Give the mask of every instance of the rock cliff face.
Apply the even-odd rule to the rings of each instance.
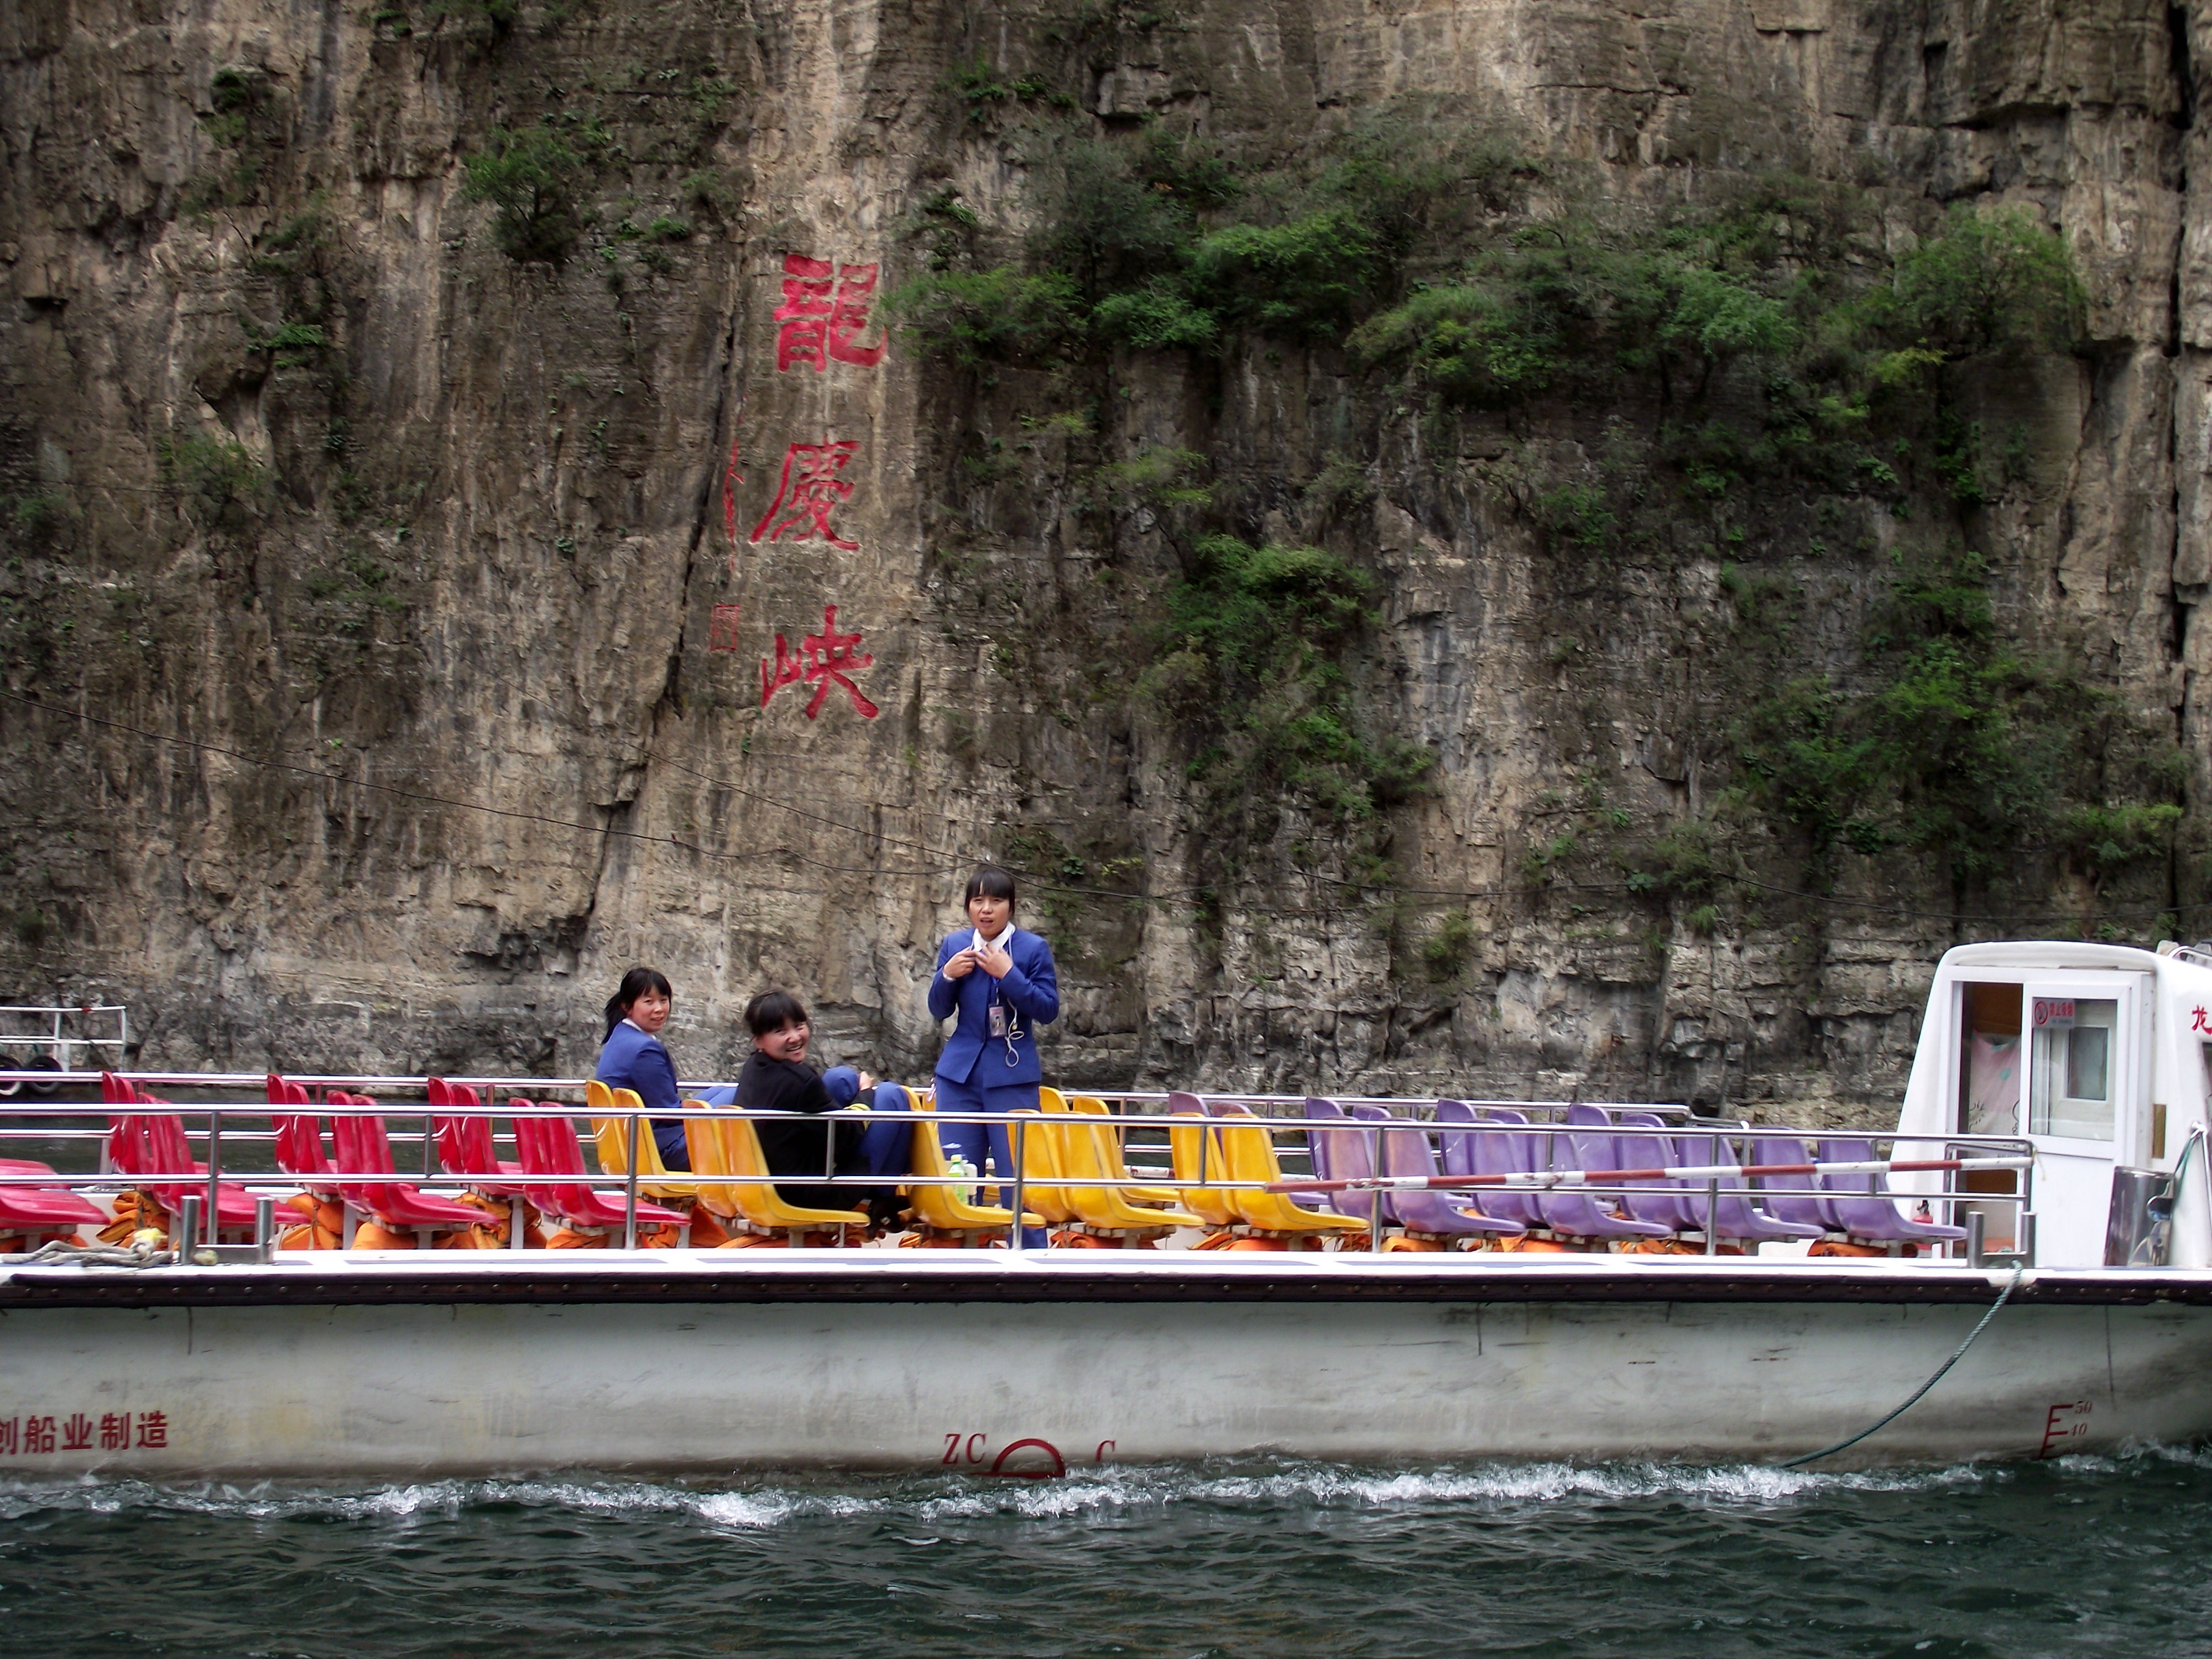
[[[671,974],[686,1074],[732,1066],[743,1000],[772,981],[807,998],[830,1054],[921,1073],[934,1050],[921,988],[974,859],[1015,862],[1063,967],[1056,1069],[1092,1083],[1867,1101],[1900,1085],[1934,957],[1958,939],[2097,926],[2124,938],[2199,933],[2212,510],[2212,181],[2194,114],[2212,46],[2212,8],[2126,0],[1543,0],[909,6],[800,0],[338,4],[25,0],[0,12],[2,492],[7,494],[4,988],[128,1000],[149,1064],[579,1071],[594,1052],[597,1006],[634,961]],[[1942,372],[2007,477],[1942,524],[1845,489],[1826,520],[1739,468],[1730,521],[1698,471],[1606,470],[1608,416],[1656,431],[1660,415],[1552,392],[1456,415],[1334,335],[1242,328],[1196,351],[1098,347],[1082,369],[946,355],[890,319],[892,289],[1026,246],[1051,146],[1186,141],[1245,183],[1305,165],[1395,112],[1416,134],[1455,124],[1512,154],[1522,225],[1568,201],[1674,211],[1779,173],[1853,195],[1862,264],[1924,242],[1950,206],[2015,206],[2065,238],[2081,289],[2070,350]],[[1747,808],[1747,717],[1784,681],[1863,675],[1867,636],[1920,532],[1979,561],[1996,641],[2066,669],[2106,721],[2158,736],[2184,817],[2143,845],[1988,867],[1873,834],[1840,842]],[[1203,534],[1326,550],[1364,574],[1369,615],[1334,647],[1368,732],[1433,753],[1355,823],[1292,798],[1261,831],[1205,797],[1204,719],[1158,695],[1163,605]],[[1580,477],[1625,500],[1694,501],[1643,541],[1559,530]],[[1652,875],[1689,825],[1702,837],[1691,874]]]

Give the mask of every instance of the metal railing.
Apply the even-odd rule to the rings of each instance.
[[[45,1051],[50,1066],[19,1066],[0,1070],[0,1097],[14,1096],[27,1081],[37,1091],[48,1091],[81,1075],[69,1069],[81,1050],[88,1058],[95,1049],[112,1049],[118,1066],[127,1055],[129,1044],[127,1008],[124,1005],[0,1005],[0,1065],[19,1059],[23,1051]],[[114,1036],[89,1036],[90,1024],[98,1017],[113,1016]],[[66,1028],[75,1022],[80,1034],[70,1035]],[[44,1030],[21,1030],[26,1024],[43,1026]]]
[[[188,1254],[204,1252],[202,1225],[218,1214],[226,1185],[274,1205],[275,1195],[394,1182],[468,1190],[486,1183],[503,1189],[584,1188],[603,1191],[618,1179],[623,1191],[623,1248],[635,1249],[641,1189],[819,1183],[842,1188],[995,1188],[1014,1219],[1008,1243],[1026,1249],[1019,1220],[1035,1188],[1173,1187],[1185,1193],[1263,1191],[1270,1184],[1257,1179],[1233,1179],[1213,1161],[1220,1157],[1215,1131],[1244,1129],[1265,1133],[1275,1148],[1275,1162],[1292,1180],[1311,1166],[1316,1134],[1349,1135],[1365,1139],[1370,1171],[1388,1169],[1385,1140],[1390,1135],[1479,1134],[1538,1141],[1521,1167],[1551,1171],[1571,1169],[1559,1143],[1577,1133],[1607,1136],[1627,1158],[1632,1146],[1653,1146],[1652,1163],[1670,1165],[1678,1150],[1713,1165],[1745,1165],[1750,1139],[1797,1139],[1810,1144],[1832,1137],[1780,1127],[1692,1119],[1686,1107],[1610,1102],[1614,1109],[1661,1114],[1666,1126],[1568,1124],[1559,1120],[1577,1103],[1468,1101],[1473,1108],[1504,1108],[1545,1120],[1525,1122],[1437,1122],[1434,1102],[1335,1097],[1338,1105],[1382,1107],[1388,1119],[1303,1115],[1305,1097],[1213,1094],[1197,1097],[1206,1115],[1171,1115],[1158,1091],[1082,1091],[1083,1096],[1108,1103],[1108,1115],[925,1111],[931,1123],[960,1123],[1005,1128],[1013,1169],[929,1176],[837,1170],[836,1134],[823,1132],[821,1172],[777,1173],[640,1170],[639,1146],[650,1141],[650,1121],[740,1116],[754,1122],[882,1123],[886,1114],[848,1109],[817,1115],[689,1107],[592,1111],[541,1097],[550,1090],[580,1091],[586,1079],[447,1079],[495,1090],[491,1102],[477,1106],[440,1106],[418,1112],[411,1102],[273,1107],[264,1099],[112,1106],[0,1104],[0,1158],[36,1142],[45,1151],[98,1146],[97,1171],[0,1172],[0,1199],[8,1188],[56,1188],[91,1194],[194,1188],[179,1194],[173,1235]],[[623,1121],[626,1169],[573,1175],[441,1171],[434,1120],[441,1117]],[[374,1115],[386,1120],[397,1166],[400,1150],[419,1144],[421,1171],[340,1170],[309,1175],[246,1166],[276,1161],[274,1118]],[[1960,1188],[1954,1179],[1931,1194],[1861,1189],[1842,1194],[1969,1211],[1978,1218],[1981,1206],[2011,1206],[2018,1253],[2027,1254],[2034,1208],[2030,1143],[2019,1137],[1853,1135],[1877,1145],[1940,1146],[1946,1158],[2027,1159],[2011,1193]],[[177,1117],[189,1152],[198,1146],[202,1168],[133,1173],[109,1168],[106,1154],[109,1129],[50,1121],[101,1114],[153,1114]],[[1030,1136],[1109,1132],[1124,1162],[1126,1175],[1055,1173],[1048,1177],[1029,1173]],[[1705,1255],[1720,1251],[1724,1234],[1717,1224],[1723,1198],[1741,1198],[1754,1207],[1777,1197],[1835,1199],[1838,1189],[1709,1177],[1698,1189],[1673,1187],[1703,1206]],[[380,1087],[422,1094],[427,1079],[333,1076],[287,1080],[346,1089]],[[143,1086],[231,1087],[262,1075],[131,1074]],[[1366,1249],[1386,1249],[1391,1229],[1387,1194],[1378,1186],[1366,1198]],[[1627,1206],[1622,1182],[1547,1182],[1541,1190],[1589,1196]],[[1177,1173],[1167,1133],[1172,1129],[1200,1127],[1195,1169]],[[1443,1188],[1456,1207],[1478,1206],[1496,1187]],[[257,1214],[256,1254],[266,1255],[273,1220]],[[520,1151],[514,1133],[493,1128],[494,1150]],[[1978,1261],[1985,1255],[1977,1235],[1963,1254]],[[206,1225],[204,1246],[217,1244],[217,1227]],[[1130,1159],[1167,1154],[1164,1166]],[[1698,1236],[1699,1229],[1676,1229],[1675,1237]],[[1242,1106],[1252,1115],[1214,1109]]]

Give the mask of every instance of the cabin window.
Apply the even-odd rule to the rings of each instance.
[[[2114,1133],[2112,1065],[2118,1006],[2117,1000],[2037,996],[2033,1001],[2031,1134],[2111,1141]]]

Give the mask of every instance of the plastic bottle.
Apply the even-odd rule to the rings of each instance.
[[[966,1159],[963,1154],[955,1153],[947,1164],[947,1174],[957,1178],[975,1176],[979,1172]],[[947,1189],[954,1200],[963,1205],[972,1205],[975,1189],[972,1184],[953,1186]]]

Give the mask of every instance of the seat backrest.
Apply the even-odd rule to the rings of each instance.
[[[173,1177],[188,1176],[199,1167],[191,1155],[180,1115],[167,1112],[141,1114],[137,1120],[141,1128],[143,1164],[139,1172]],[[173,1211],[186,1189],[179,1181],[155,1187],[155,1196],[167,1207]]]
[[[910,1203],[916,1218],[925,1224],[946,1231],[975,1231],[986,1226],[1004,1225],[1012,1214],[1007,1209],[964,1203],[955,1196],[953,1188],[918,1183],[910,1188]],[[917,1177],[945,1179],[951,1175],[930,1109],[909,1090],[915,1120],[910,1142],[911,1172]],[[1001,1182],[1001,1192],[1010,1195],[1012,1188]]]
[[[1621,1167],[1609,1116],[1599,1109],[1577,1103],[1568,1108],[1565,1133],[1549,1137],[1552,1148],[1551,1167],[1595,1170]],[[1558,1231],[1580,1236],[1603,1232],[1607,1213],[1616,1200],[1614,1189],[1544,1192],[1538,1195],[1538,1205],[1547,1223]],[[1532,1136],[1529,1144],[1533,1150],[1542,1144]]]
[[[271,1117],[276,1137],[275,1156],[280,1171],[304,1178],[331,1177],[332,1167],[323,1150],[319,1115],[286,1114]]]
[[[546,1109],[524,1099],[515,1098],[508,1102],[514,1118],[518,1158],[525,1173],[524,1194],[527,1202],[544,1214],[559,1216],[567,1214],[570,1207],[568,1194],[578,1189],[529,1182],[527,1178],[564,1173],[555,1166],[555,1158],[547,1130],[555,1120],[536,1114]]]
[[[1309,1128],[1306,1133],[1312,1154],[1316,1177],[1323,1180],[1367,1179],[1374,1174],[1370,1135],[1366,1133],[1348,1128]],[[1336,1212],[1365,1218],[1368,1213],[1368,1194],[1338,1193],[1323,1195],[1319,1201]],[[1351,1120],[1339,1103],[1325,1097],[1308,1097],[1304,1103],[1304,1116],[1349,1123]],[[1378,1108],[1354,1107],[1353,1116],[1388,1115]],[[1390,1212],[1386,1200],[1386,1216]]]
[[[1056,1107],[1048,1103],[1040,1113],[1018,1111],[1008,1114],[1007,1133],[1011,1144],[1018,1139],[1024,1178],[1024,1207],[1042,1216],[1048,1225],[1079,1220],[1078,1194],[1062,1182],[1079,1173],[1076,1144],[1091,1133],[1067,1121],[1074,1116],[1063,1097]],[[1041,1090],[1041,1096],[1057,1095],[1056,1091]],[[1026,1120],[1017,1135],[1016,1122]],[[1010,1189],[1001,1196],[1011,1202]]]
[[[457,1114],[434,1119],[441,1168],[450,1173],[468,1176],[496,1176],[499,1170],[490,1118],[471,1113],[466,1116]],[[482,1104],[472,1087],[447,1085],[441,1079],[429,1079],[432,1106],[476,1109]]]
[[[1228,1179],[1228,1170],[1212,1125],[1195,1110],[1172,1112],[1167,1124],[1174,1179],[1179,1183]],[[1186,1184],[1180,1187],[1181,1206],[1212,1227],[1226,1227],[1242,1218],[1228,1191]],[[1197,1106],[1195,1096],[1170,1095],[1171,1103],[1179,1099]]]
[[[1378,1171],[1375,1159],[1376,1142],[1368,1131],[1353,1130],[1342,1133],[1341,1144],[1346,1170],[1344,1178],[1366,1178]],[[1328,1206],[1334,1212],[1368,1224],[1375,1214],[1375,1192],[1348,1192],[1327,1194]],[[1372,1103],[1358,1103],[1350,1109],[1350,1118],[1355,1121],[1383,1124],[1393,1121],[1389,1109]],[[1386,1224],[1404,1223],[1393,1194],[1382,1193],[1380,1213]],[[1395,1137],[1387,1133],[1379,1135],[1382,1157],[1386,1164],[1390,1154],[1390,1143]]]
[[[770,1175],[754,1123],[739,1115],[726,1120],[716,1120],[711,1125],[725,1171],[730,1174],[756,1178],[752,1181],[725,1186],[719,1190],[734,1200],[733,1211],[757,1224],[773,1225],[772,1216],[779,1203],[773,1184],[766,1179]]]
[[[587,1109],[595,1114],[591,1120],[600,1170],[607,1175],[628,1177],[631,1117],[621,1115],[647,1110],[641,1098],[634,1090],[609,1088],[594,1079],[586,1084]],[[696,1192],[696,1183],[669,1181],[651,1120],[641,1116],[635,1120],[640,1192],[656,1197],[690,1197]]]
[[[1842,1228],[1827,1200],[1804,1190],[1820,1188],[1823,1183],[1817,1174],[1757,1177],[1759,1186],[1765,1190],[1764,1208],[1778,1220],[1806,1225],[1819,1225],[1826,1231]],[[1802,1139],[1792,1137],[1757,1137],[1752,1142],[1752,1161],[1757,1165],[1813,1163]],[[1773,1192],[1776,1188],[1800,1189],[1795,1194]]]
[[[1227,1178],[1243,1182],[1274,1182],[1281,1179],[1280,1164],[1270,1133],[1250,1109],[1231,1103],[1218,1103],[1215,1109],[1219,1121],[1216,1132]],[[1253,1200],[1273,1198],[1279,1195],[1232,1190],[1226,1194],[1240,1214],[1249,1220],[1255,1208],[1272,1209],[1272,1206],[1255,1205]]]
[[[143,1128],[136,1114],[111,1115],[106,1151],[109,1167],[120,1173],[134,1176],[154,1167],[145,1161]]]
[[[332,1112],[332,1136],[338,1152],[337,1172],[344,1198],[357,1207],[374,1212],[392,1208],[396,1182],[374,1179],[397,1174],[386,1128],[380,1115],[373,1112]],[[369,1108],[377,1104],[370,1097],[333,1090],[325,1096],[330,1107]]]
[[[1682,1231],[1700,1227],[1703,1222],[1692,1213],[1685,1198],[1685,1184],[1681,1180],[1662,1177],[1645,1182],[1623,1182],[1626,1210],[1632,1217]],[[1666,1133],[1617,1135],[1616,1143],[1622,1167],[1645,1168],[1678,1165],[1682,1160],[1674,1138]],[[1656,1114],[1624,1111],[1619,1118],[1620,1127],[1664,1131],[1667,1122]]]
[[[1453,1223],[1465,1219],[1454,1212],[1471,1210],[1488,1216],[1483,1202],[1490,1194],[1476,1192],[1450,1193],[1443,1191],[1412,1189],[1390,1194],[1390,1208],[1401,1224],[1422,1231],[1443,1232],[1453,1231]],[[1426,1127],[1398,1125],[1382,1134],[1382,1174],[1394,1178],[1433,1179],[1440,1173]]]
[[[1511,1133],[1479,1127],[1473,1132],[1473,1170],[1451,1173],[1506,1174],[1533,1171],[1539,1167],[1542,1155],[1540,1138],[1533,1134]],[[1531,1225],[1545,1224],[1533,1191],[1507,1189],[1483,1190],[1480,1200],[1486,1214]],[[1480,1121],[1499,1125],[1527,1125],[1526,1115],[1512,1109],[1492,1109]]]

